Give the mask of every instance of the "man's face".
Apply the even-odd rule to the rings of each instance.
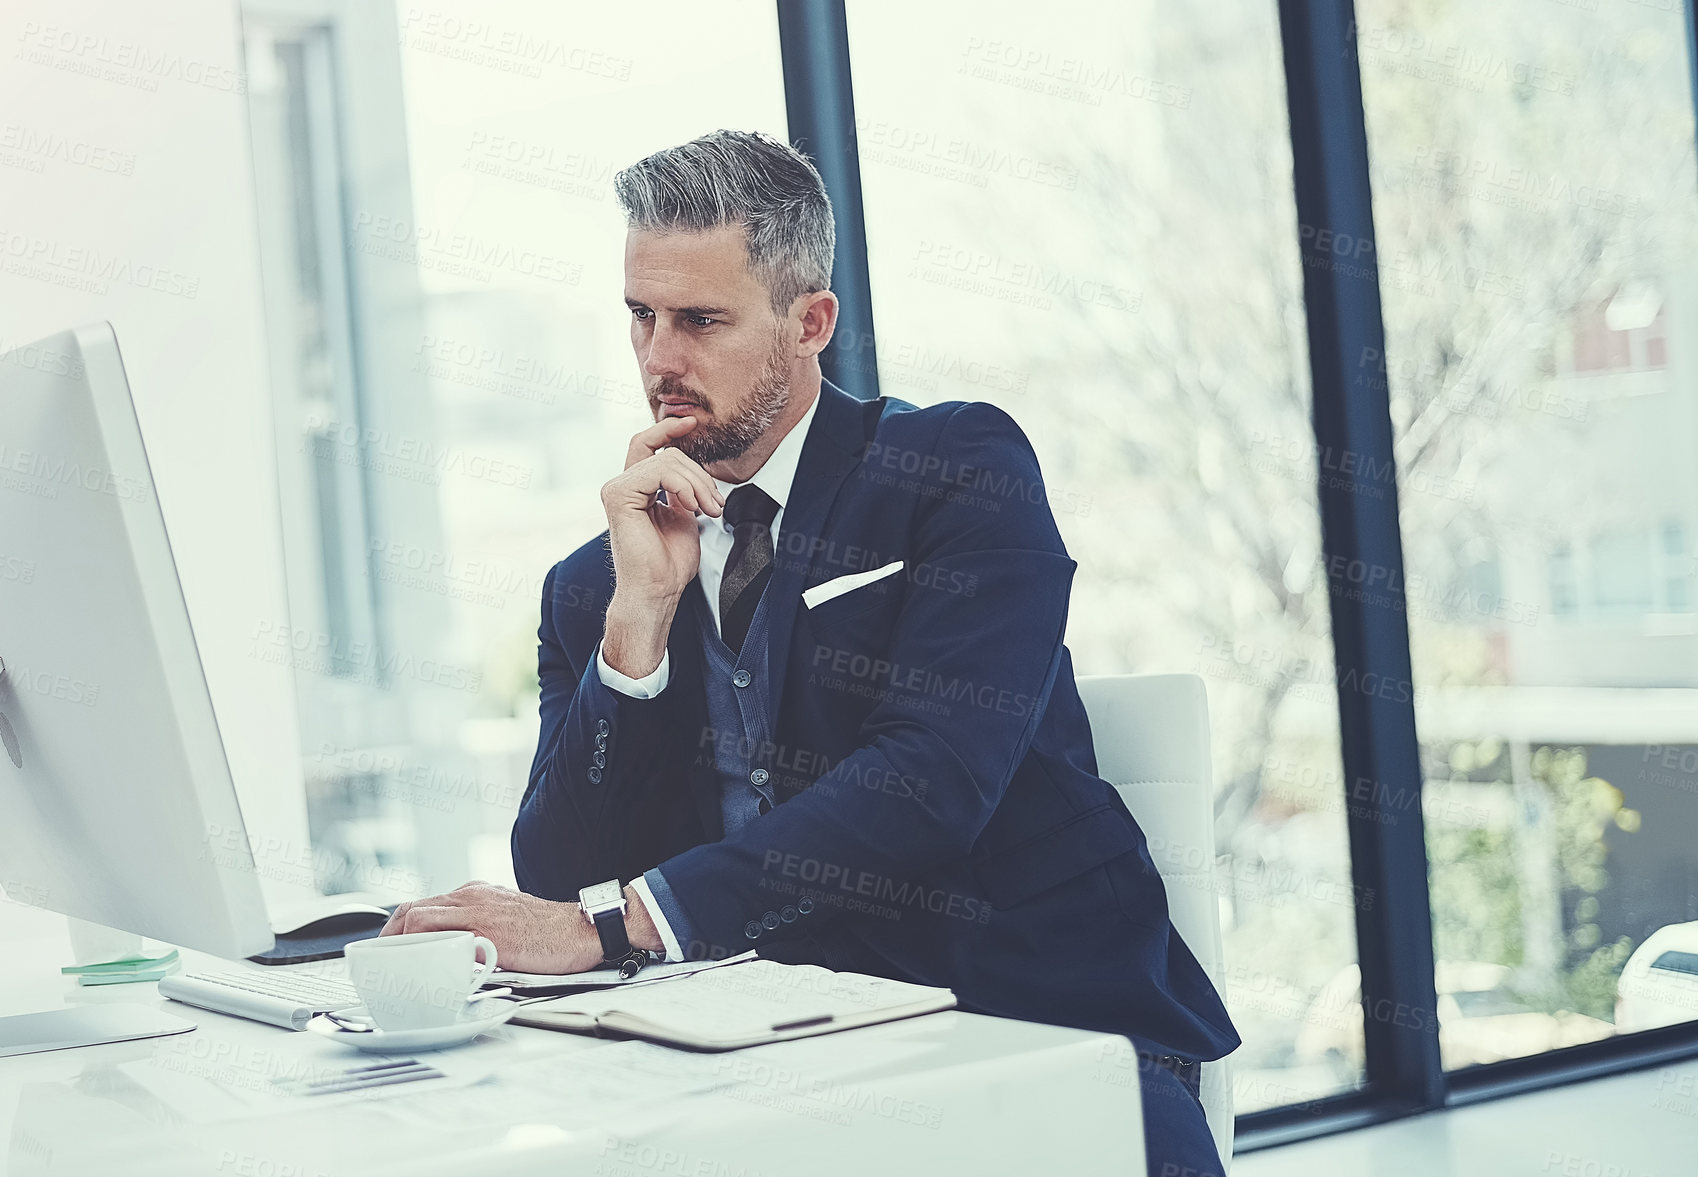
[[[655,233],[631,230],[625,250],[625,300],[631,311],[631,340],[642,371],[648,402],[657,421],[669,416],[694,416],[697,425],[674,445],[703,466],[740,457],[775,421],[790,397],[792,345],[788,321],[773,314],[767,290],[749,269],[743,228],[731,225],[704,232]]]

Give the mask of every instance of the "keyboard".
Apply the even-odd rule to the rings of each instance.
[[[158,981],[160,995],[185,1003],[294,1030],[305,1030],[308,1021],[317,1014],[344,1009],[360,1004],[360,999],[350,983],[300,972],[232,970],[193,972],[170,975]]]

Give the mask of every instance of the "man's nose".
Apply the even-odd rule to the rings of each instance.
[[[682,377],[685,373],[684,351],[675,333],[663,326],[657,325],[651,335],[643,365],[645,372],[651,375]]]

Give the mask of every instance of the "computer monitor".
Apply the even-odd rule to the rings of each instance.
[[[101,322],[56,335],[0,355],[0,742],[0,884],[9,898],[122,930],[236,959],[273,946],[265,905],[113,330]]]

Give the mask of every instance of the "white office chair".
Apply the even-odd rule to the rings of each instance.
[[[1195,674],[1084,676],[1076,680],[1090,723],[1100,776],[1114,784],[1147,837],[1152,856],[1165,884],[1172,923],[1222,994],[1223,948],[1214,878],[1215,852],[1209,722],[1204,681]],[[1233,1090],[1229,1058],[1202,1065],[1200,1077],[1201,1100],[1225,1170],[1230,1167],[1234,1132]]]

